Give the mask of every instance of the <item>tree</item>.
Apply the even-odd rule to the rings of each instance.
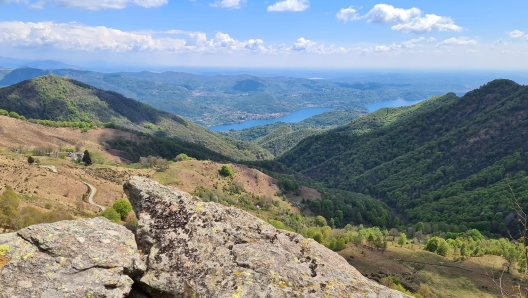
[[[90,154],[87,149],[86,151],[85,149],[84,155],[82,159],[83,163],[84,161],[85,166],[89,166],[93,164]]]
[[[29,156],[28,158],[28,162],[31,166],[35,161],[35,159],[31,156]]]
[[[399,236],[398,243],[400,246],[401,247],[405,244],[407,243],[407,238],[405,234],[406,233],[400,233]]]
[[[389,236],[392,236],[393,237],[392,241],[394,241],[396,236],[399,236],[399,232],[396,228],[392,228],[389,232]]]
[[[128,214],[132,211],[132,207],[130,203],[125,199],[120,199],[115,201],[112,208],[120,215],[121,219],[122,219],[126,218]]]
[[[327,223],[326,219],[322,216],[318,215],[320,216],[317,216],[315,220],[317,225],[322,227],[327,225]]]
[[[120,221],[120,215],[116,210],[112,208],[107,208],[109,209],[105,209],[100,215],[115,223],[119,223]]]
[[[17,210],[19,206],[19,200],[18,196],[10,186],[7,186],[5,190],[0,197],[0,226],[6,228],[11,229],[15,227],[16,218],[19,216]]]
[[[225,165],[223,165],[221,169],[220,168],[219,173],[221,176],[233,178],[234,176],[234,172],[229,166]]]

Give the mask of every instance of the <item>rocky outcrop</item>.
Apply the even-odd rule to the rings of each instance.
[[[34,297],[126,297],[132,288],[133,282],[133,277],[144,272],[145,266],[140,257],[133,233],[122,226],[114,224],[103,218],[96,218],[73,221],[64,221],[56,223],[31,226],[16,233],[0,235],[0,298]]]
[[[405,297],[402,293],[391,290],[364,277],[341,257],[314,241],[293,233],[279,230],[246,212],[214,203],[204,203],[198,198],[143,178],[134,177],[124,183],[124,188],[139,219],[136,237],[139,247],[147,257],[147,269],[143,275],[137,277],[138,284],[153,297],[356,297]]]

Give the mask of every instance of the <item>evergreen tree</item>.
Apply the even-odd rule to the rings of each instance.
[[[89,166],[93,164],[90,154],[87,149],[86,151],[85,149],[84,155],[82,159],[82,160],[85,164],[85,166]]]
[[[31,156],[29,156],[28,158],[28,162],[31,166],[35,161],[35,159]]]

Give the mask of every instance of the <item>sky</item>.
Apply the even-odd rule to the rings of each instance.
[[[504,69],[523,70],[528,68],[528,23],[526,19],[528,1],[512,0],[493,1],[487,0],[402,1],[322,0],[31,0],[0,0],[0,56],[28,60],[53,59],[80,66],[87,66],[91,64],[134,65],[141,67],[226,67],[273,68],[364,69]]]

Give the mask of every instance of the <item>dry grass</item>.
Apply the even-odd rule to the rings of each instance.
[[[404,286],[414,292],[418,290],[422,284],[428,284],[438,297],[500,297],[500,291],[491,279],[486,273],[493,272],[498,275],[504,261],[500,256],[486,256],[472,258],[463,262],[455,262],[421,249],[417,246],[406,246],[402,248],[390,245],[386,252],[379,251],[365,246],[349,244],[345,250],[338,253],[365,276],[378,281],[387,276],[396,276]],[[505,289],[511,289],[519,275],[515,274],[505,274],[503,280]]]

